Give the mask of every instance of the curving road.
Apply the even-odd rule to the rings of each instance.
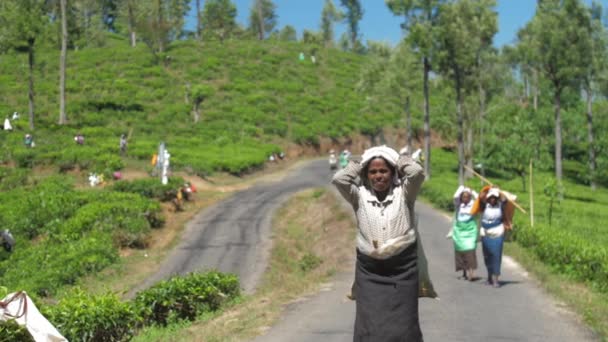
[[[270,248],[270,238],[271,220],[276,209],[293,194],[306,188],[327,186],[331,176],[326,160],[317,160],[306,164],[302,167],[293,171],[280,181],[264,183],[236,193],[229,198],[197,214],[188,224],[182,236],[181,241],[159,268],[159,272],[150,277],[142,284],[131,292],[131,296],[135,293],[175,274],[182,274],[209,269],[217,269],[223,272],[230,272],[238,275],[245,292],[252,292],[266,266],[266,262]]]
[[[451,221],[445,215],[420,202],[416,207],[420,220],[420,230],[429,263],[431,275],[441,300],[422,299],[420,309],[422,331],[426,341],[578,341],[596,341],[595,336],[570,312],[543,292],[522,268],[508,258],[503,259],[503,287],[496,289],[483,285],[481,281],[471,283],[458,279],[453,269],[453,249],[451,241],[444,238]],[[265,268],[270,245],[270,230],[272,214],[289,196],[305,188],[327,186],[331,176],[325,160],[316,160],[291,173],[279,182],[261,184],[240,192],[197,215],[188,225],[179,244],[161,267],[161,271],[148,279],[140,288],[145,288],[171,275],[213,268],[238,274],[246,292],[252,292]],[[344,299],[353,279],[352,271],[338,275],[316,295],[301,300],[287,307],[281,320],[264,335],[257,338],[254,342],[343,342],[352,341],[355,303]],[[484,276],[483,261],[478,247],[479,276]]]

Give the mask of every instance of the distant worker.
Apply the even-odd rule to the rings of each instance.
[[[11,131],[13,130],[12,126],[8,117],[6,117],[4,123],[3,129],[6,131]]]
[[[122,133],[120,138],[119,145],[120,152],[121,156],[124,156],[126,154],[127,146],[127,138],[126,134]]]
[[[477,198],[477,193],[469,188],[462,185],[460,185],[453,196],[455,210],[452,231],[447,235],[453,239],[455,254],[455,271],[463,271],[462,278],[466,280],[473,281],[475,280],[474,272],[477,268],[476,249],[479,235],[477,221],[471,213],[475,199]]]
[[[350,153],[346,149],[342,151],[339,157],[339,160],[340,166],[342,169],[346,167],[349,161]]]
[[[299,60],[302,61],[306,60],[305,59],[305,56],[303,52],[300,52],[299,56]]]
[[[79,133],[74,137],[74,141],[79,145],[83,145],[84,143],[84,136],[80,133]]]
[[[20,116],[18,112],[15,111],[12,116],[12,120],[14,121],[18,119],[19,119]]]
[[[335,170],[337,169],[338,163],[337,159],[335,155],[335,151],[333,149],[329,151],[329,164],[330,170],[334,171]]]
[[[481,225],[480,234],[482,238],[482,249],[485,263],[487,270],[487,279],[486,284],[496,288],[500,287],[499,277],[501,273],[501,265],[505,231],[512,229],[512,219],[514,212],[514,203],[508,199],[507,195],[512,196],[511,200],[515,200],[515,196],[507,193],[503,193],[499,188],[495,187],[485,186],[481,191],[471,211],[472,216],[481,212]]]
[[[24,143],[27,148],[31,148],[35,146],[32,135],[28,133],[29,134],[25,134],[24,141]]]
[[[15,244],[15,240],[13,236],[8,229],[4,229],[6,230],[0,231],[0,241],[5,251],[9,252],[9,253],[13,251]]]

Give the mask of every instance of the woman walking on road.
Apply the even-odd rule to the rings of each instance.
[[[424,180],[423,168],[408,156],[401,156],[391,148],[384,146],[367,149],[362,156],[361,163],[350,161],[346,167],[335,174],[332,181],[342,195],[354,208],[358,224],[357,247],[357,257],[354,290],[356,298],[356,315],[353,341],[388,342],[423,341],[419,324],[418,309],[418,296],[436,297],[428,276],[422,245],[417,230],[414,206],[418,192]],[[357,181],[360,176],[361,184]]]
[[[511,221],[514,211],[512,202],[508,201],[505,195],[496,187],[485,186],[482,190],[472,210],[472,215],[481,212],[481,228],[480,233],[482,237],[482,248],[484,257],[484,261],[488,272],[487,284],[496,288],[500,287],[499,278],[501,271],[501,264],[505,230],[511,230]]]
[[[463,272],[463,278],[471,281],[475,280],[474,276],[474,272],[477,268],[476,249],[478,237],[478,226],[475,218],[471,213],[477,194],[469,188],[465,187],[461,185],[454,194],[454,201],[455,211],[453,228],[451,236],[453,240],[455,252],[455,270]]]

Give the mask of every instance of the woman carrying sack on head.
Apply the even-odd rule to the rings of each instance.
[[[476,219],[471,213],[475,199],[477,198],[477,193],[469,188],[461,185],[454,194],[454,204],[455,208],[454,221],[451,236],[453,240],[455,252],[455,270],[463,272],[462,278],[471,281],[475,281],[474,272],[477,268],[476,249],[479,231]]]
[[[419,324],[418,296],[437,297],[429,278],[421,242],[417,229],[417,222],[414,210],[416,198],[424,179],[423,168],[411,158],[406,156],[400,156],[394,149],[384,146],[367,149],[362,156],[361,163],[350,161],[345,168],[335,174],[332,181],[342,195],[352,206],[356,214],[358,227],[357,242],[357,257],[354,290],[356,298],[356,314],[353,341],[383,342],[390,341],[406,341],[417,342],[423,340]]]
[[[501,273],[501,265],[505,231],[512,229],[512,220],[514,211],[513,198],[509,200],[506,195],[502,193],[498,187],[485,186],[481,191],[471,211],[473,215],[481,212],[481,226],[480,233],[482,237],[482,248],[488,275],[486,284],[496,288],[500,287],[499,277]]]

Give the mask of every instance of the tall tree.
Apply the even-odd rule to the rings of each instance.
[[[197,23],[196,28],[195,37],[197,40],[200,39],[201,35],[202,27],[201,13],[200,0],[195,0],[196,2],[196,13]]]
[[[360,39],[359,30],[359,22],[363,17],[364,12],[361,4],[359,0],[340,0],[340,4],[344,7],[346,11],[344,15],[345,20],[348,26],[348,32],[350,39],[350,47],[352,51],[359,51],[362,46]]]
[[[463,108],[465,91],[474,87],[474,79],[479,53],[492,44],[493,37],[497,31],[497,14],[493,9],[496,5],[495,0],[462,0],[458,2],[453,2],[442,5],[438,28],[438,39],[440,51],[439,64],[441,72],[452,80],[456,96],[456,101],[458,132],[459,180],[459,184],[464,184],[464,166],[466,162],[464,146],[464,115]]]
[[[46,8],[46,4],[44,0],[4,0],[0,2],[0,45],[26,51],[28,56],[29,76],[28,89],[29,111],[29,129],[34,130],[35,108],[34,75],[35,49],[37,39],[43,35],[49,23]]]
[[[410,77],[420,66],[417,57],[411,48],[412,47],[403,40],[393,51],[389,61],[385,80],[382,84],[387,94],[397,99],[404,112],[405,116],[407,137],[407,145],[411,151],[413,145],[412,141],[414,134],[412,128],[412,116],[410,103],[416,89],[419,89],[420,83],[420,79]]]
[[[332,46],[334,42],[334,23],[340,21],[342,18],[342,14],[334,5],[334,0],[326,0],[322,11],[321,20],[321,29],[325,46]]]
[[[590,49],[586,53],[591,56],[591,60],[589,64],[584,66],[582,87],[586,95],[586,110],[587,124],[589,169],[590,181],[590,186],[592,190],[596,190],[597,186],[596,179],[596,171],[597,167],[595,139],[593,121],[593,104],[594,88],[597,83],[601,82],[601,77],[604,76],[608,66],[608,42],[606,30],[602,23],[602,8],[600,4],[594,1],[590,10],[590,19],[591,35],[587,37],[589,44],[583,45]]]
[[[155,53],[163,53],[169,43],[181,37],[183,33],[184,17],[189,9],[189,0],[154,0],[154,1],[139,3],[141,16],[146,20],[141,20],[138,24],[142,26],[140,30],[142,39],[151,49]]]
[[[428,180],[431,176],[431,167],[430,118],[429,83],[429,74],[432,69],[431,65],[435,44],[435,37],[434,33],[439,13],[439,7],[445,0],[384,0],[388,7],[394,15],[403,16],[404,20],[402,27],[408,34],[407,40],[415,50],[419,51],[422,60],[423,78],[424,116],[424,163],[425,175]]]
[[[249,29],[255,34],[256,34],[259,40],[264,40],[269,33],[274,29],[277,23],[276,5],[274,4],[272,0],[254,0],[254,2],[250,12],[249,23]]]
[[[222,42],[226,39],[230,37],[237,27],[235,19],[237,14],[237,7],[229,0],[208,0],[205,5],[202,15],[202,20],[203,30],[205,38],[213,38],[218,39]]]
[[[289,25],[287,25],[281,29],[278,34],[278,39],[282,41],[297,41],[297,34],[296,30],[293,26]]]
[[[584,4],[579,0],[544,0],[538,3],[536,14],[525,29],[529,31],[534,43],[530,45],[535,49],[535,55],[538,59],[541,71],[551,84],[553,93],[554,112],[555,144],[554,151],[556,181],[561,182],[563,174],[562,167],[562,132],[561,103],[564,90],[570,86],[578,87],[587,66],[591,64],[592,56],[588,53],[591,33],[589,14]]]
[[[67,22],[67,0],[60,0],[61,16],[61,42],[60,65],[60,70],[59,95],[60,105],[59,124],[62,125],[67,123],[66,106],[65,81],[66,83],[66,70],[67,48],[68,37]]]

